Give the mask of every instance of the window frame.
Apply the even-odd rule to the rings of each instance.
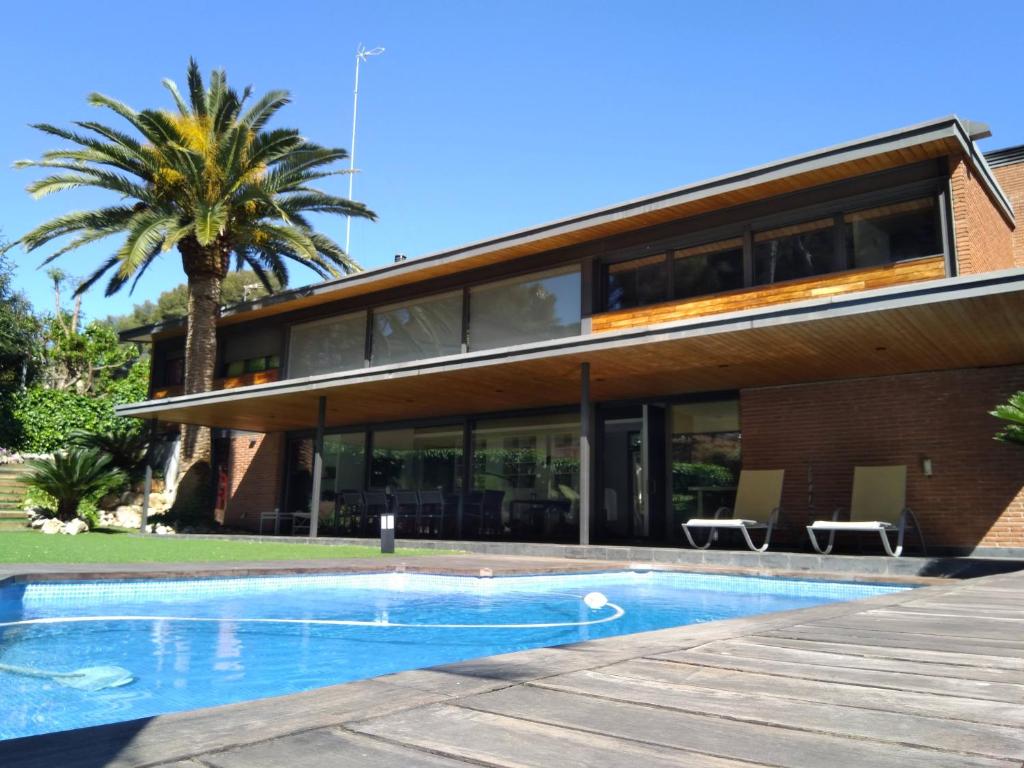
[[[342,319],[362,315],[364,324],[364,337],[372,319],[368,310],[360,309],[352,311],[337,313],[322,317],[288,324],[284,347],[281,355],[282,359],[281,374],[281,379],[295,378],[292,369],[292,355],[294,350],[293,335],[296,329],[311,328],[337,322]],[[362,367],[366,367],[367,362],[364,354],[364,359],[362,365],[340,370],[320,372],[309,376],[320,376],[352,370],[356,370]]]
[[[702,299],[736,292],[781,285],[808,278],[804,277],[764,284],[754,282],[754,235],[761,231],[797,225],[818,219],[831,218],[837,259],[845,268],[818,276],[837,275],[863,268],[851,266],[851,255],[847,253],[844,231],[844,216],[861,210],[926,198],[934,199],[940,252],[903,261],[911,262],[921,258],[943,257],[948,277],[955,274],[954,243],[951,228],[949,181],[947,175],[931,178],[771,213],[705,229],[616,250],[602,256],[597,276],[600,281],[599,312],[625,312],[658,304]],[[743,285],[739,288],[684,298],[678,296],[674,276],[674,251],[741,237],[743,241]],[[608,267],[655,255],[664,252],[668,277],[668,299],[618,310],[608,309]]]

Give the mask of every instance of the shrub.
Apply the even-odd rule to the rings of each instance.
[[[1005,426],[996,436],[996,440],[1024,445],[1024,390],[1011,396],[1007,403],[999,405],[990,414],[1006,422]]]
[[[70,435],[69,442],[75,447],[97,450],[110,456],[113,466],[132,475],[136,472],[144,460],[148,444],[148,438],[145,433],[129,432],[92,432],[84,430],[76,430]]]
[[[123,472],[113,467],[111,457],[98,451],[89,449],[72,449],[47,460],[32,460],[26,463],[31,469],[26,482],[31,488],[49,495],[54,500],[56,517],[67,522],[76,517],[83,502],[96,497],[125,482],[127,478]]]

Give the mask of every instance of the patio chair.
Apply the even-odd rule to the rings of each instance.
[[[424,490],[419,491],[420,512],[422,524],[427,535],[432,536],[441,536],[444,528],[445,501],[442,489]]]
[[[763,552],[768,549],[773,531],[778,522],[781,511],[781,499],[784,475],[784,470],[741,470],[734,508],[720,507],[712,518],[692,518],[682,525],[683,531],[691,546],[705,550],[716,540],[719,529],[740,531],[749,549],[755,552]],[[708,529],[708,538],[704,544],[697,544],[690,529]],[[760,547],[755,545],[749,533],[755,530],[764,530],[764,540]]]
[[[422,534],[421,525],[421,509],[419,495],[416,490],[396,490],[394,496],[394,502],[396,535],[409,536],[410,534],[417,537]]]
[[[806,528],[813,547],[820,554],[831,554],[836,532],[878,533],[887,554],[896,558],[902,554],[905,531],[908,523],[915,529],[921,544],[922,554],[926,553],[924,538],[915,516],[905,503],[907,467],[903,465],[886,466],[855,467],[849,521],[840,521],[841,508],[836,508],[831,520],[815,520]],[[829,532],[827,547],[821,548],[816,533]],[[896,548],[892,547],[889,537],[890,532],[896,533]]]
[[[278,508],[273,509],[275,510],[261,512],[259,516],[259,526],[258,531],[260,535],[264,535],[264,524],[270,521],[273,525],[273,534],[277,536],[280,532],[280,523],[286,521],[292,521],[292,516],[286,513],[282,514]]]
[[[349,535],[362,533],[361,526],[363,507],[363,495],[361,491],[351,490],[341,492],[341,524],[345,533]]]
[[[368,491],[363,494],[362,520],[361,525],[363,535],[379,535],[379,521],[380,515],[388,512],[389,506],[387,495],[382,491]]]

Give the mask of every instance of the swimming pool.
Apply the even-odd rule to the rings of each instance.
[[[0,740],[279,695],[401,671],[508,652],[872,596],[905,589],[897,586],[649,571],[622,571],[582,574],[483,578],[413,574],[351,574],[161,581],[113,581],[11,585],[0,588]],[[112,664],[129,670],[132,683],[91,692],[67,687],[51,677],[28,676],[23,671],[58,672]]]

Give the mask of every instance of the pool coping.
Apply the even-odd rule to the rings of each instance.
[[[399,673],[287,695],[0,742],[0,761],[8,768],[24,768],[45,763],[70,768],[104,765],[119,768],[165,765],[203,767],[217,755],[242,748],[263,749],[277,740],[324,729],[364,739],[361,723],[391,716],[415,717],[418,711],[444,705],[473,708],[472,698],[511,687],[537,684],[547,678],[693,648],[717,641],[883,609],[893,610],[910,601],[932,600],[956,593],[967,585],[1012,577],[1021,582],[1022,574],[1004,574],[963,582],[948,582],[889,594],[792,610],[600,639],[569,645],[529,650]]]
[[[379,573],[402,572],[438,575],[487,576],[566,574],[634,569],[864,583],[922,586],[950,583],[951,577],[902,574],[852,572],[844,570],[812,572],[751,564],[736,565],[637,562],[624,560],[593,559],[465,553],[450,555],[422,555],[405,557],[324,559],[277,561],[200,562],[192,563],[48,564],[0,564],[0,587],[10,584],[56,581],[161,579],[191,579],[345,573]]]

